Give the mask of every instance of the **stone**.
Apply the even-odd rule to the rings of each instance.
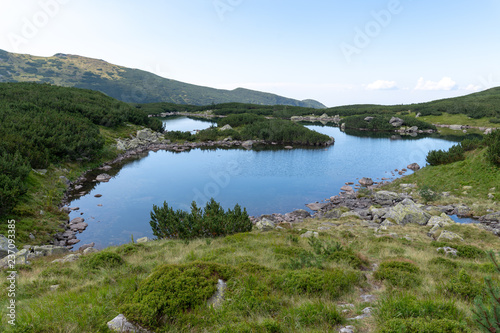
[[[307,207],[313,211],[317,211],[322,209],[323,208],[329,204],[327,203],[311,203],[306,205],[306,207]]]
[[[348,318],[348,320],[360,320],[371,316],[371,313],[373,309],[372,307],[367,307],[362,310],[362,314],[353,318]]]
[[[218,129],[221,131],[232,130],[233,128],[228,124],[227,124],[222,127]]]
[[[83,252],[85,249],[94,247],[95,245],[95,244],[93,241],[92,243],[83,245],[79,247],[81,248],[78,249],[79,252]]]
[[[370,303],[375,302],[377,298],[376,297],[376,296],[369,294],[365,294],[367,295],[361,295],[360,297],[362,300],[362,302]]]
[[[354,192],[354,191],[353,187],[346,185],[344,186],[343,186],[339,189],[342,191],[350,192]]]
[[[390,209],[383,217],[391,222],[402,225],[405,225],[409,223],[415,223],[421,225],[426,225],[432,215],[424,211],[419,207],[410,199],[406,199],[399,203]]]
[[[289,213],[285,214],[285,215],[295,219],[303,219],[311,217],[311,214],[307,211],[303,209],[299,209]]]
[[[94,197],[98,198],[102,197],[102,194],[98,194],[94,195]]]
[[[374,184],[373,180],[370,178],[364,177],[358,181],[360,185],[365,187],[370,186]]]
[[[272,221],[266,218],[263,218],[255,224],[256,228],[261,231],[269,231],[274,229],[275,227],[275,223]]]
[[[293,146],[285,146],[284,149],[293,149]]]
[[[78,217],[73,219],[70,222],[70,224],[75,224],[82,223],[86,220],[84,218]]]
[[[427,224],[429,226],[431,226],[440,225],[441,227],[454,224],[457,223],[447,215],[444,213],[443,213],[439,216],[432,216],[429,220]]]
[[[80,240],[78,239],[71,239],[66,242],[69,246],[70,246],[74,245],[80,242]]]
[[[484,216],[479,219],[483,222],[487,222],[500,223],[500,212],[494,212],[496,213],[491,213]]]
[[[392,126],[396,127],[400,127],[404,124],[404,120],[400,118],[396,117],[392,117],[389,122]]]
[[[243,147],[250,148],[253,146],[254,142],[255,141],[250,140],[246,140],[248,141],[245,141],[241,144]]]
[[[420,168],[419,164],[415,163],[411,163],[413,164],[410,164],[406,167],[409,169],[415,171],[419,170]]]
[[[449,128],[453,130],[462,130],[462,125],[450,125]]]
[[[460,206],[456,206],[454,212],[458,217],[472,217],[472,214],[470,210],[467,206],[463,205],[458,205]]]
[[[74,231],[83,232],[88,226],[88,224],[84,222],[81,223],[73,224],[70,225],[70,230]]]
[[[346,212],[341,215],[340,218],[355,218],[362,219],[362,218],[359,213],[358,213],[354,211],[348,211],[350,212]]]
[[[69,252],[69,251],[66,247],[62,246],[48,245],[45,245],[41,246],[37,246],[33,247],[33,251],[36,252],[42,252],[43,256],[48,256],[64,254]]]
[[[459,240],[463,241],[463,238],[457,234],[446,230],[443,230],[437,239],[437,241],[450,240]]]
[[[371,122],[374,118],[375,117],[366,117],[365,116],[364,121],[368,122]]]
[[[59,289],[60,285],[51,285],[50,287],[50,291],[57,291],[55,290]]]
[[[104,173],[99,175],[96,178],[97,181],[102,182],[108,182],[112,177],[109,175]]]
[[[347,209],[345,208],[335,208],[331,210],[330,210],[323,215],[324,218],[331,219],[337,219],[341,217],[343,213],[345,213]]]
[[[108,165],[106,165],[104,166],[98,169],[100,169],[106,171],[110,171],[108,170],[112,169],[112,166]]]
[[[143,237],[138,239],[137,238],[137,243],[145,243],[151,241],[151,239],[147,237]]]
[[[394,201],[400,200],[400,197],[398,193],[387,191],[379,191],[375,193],[374,197],[374,201],[382,205],[389,205],[393,204]]]
[[[319,233],[318,232],[308,231],[307,232],[301,235],[300,237],[303,238],[309,238],[313,237],[317,238],[319,237]]]
[[[88,247],[90,248],[85,248],[87,249],[83,250],[83,255],[88,255],[94,253],[99,252],[96,248],[92,247]]]
[[[144,329],[129,322],[123,314],[120,314],[107,323],[108,328],[113,332],[128,333],[144,333],[148,332],[148,331]]]
[[[456,249],[449,247],[441,247],[437,249],[438,254],[441,250],[442,251],[447,255],[457,256],[458,251]]]
[[[221,279],[218,279],[217,288],[215,293],[211,298],[207,300],[207,305],[212,307],[214,308],[218,308],[223,305],[222,304],[224,300],[225,288],[226,290],[227,286],[226,282]]]
[[[17,253],[18,251],[18,249],[13,245],[16,243],[12,243],[10,247],[9,244],[9,239],[3,235],[0,235],[0,258],[4,258],[5,257],[9,254],[9,249],[11,252]]]
[[[354,333],[354,328],[355,330],[354,326],[350,325],[344,327],[339,330],[339,333]]]

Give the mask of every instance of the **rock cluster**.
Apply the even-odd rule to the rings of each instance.
[[[127,140],[117,139],[117,143],[116,145],[119,150],[126,150],[135,149],[141,146],[147,145],[153,143],[159,143],[165,140],[163,135],[148,128],[137,131],[136,137]]]

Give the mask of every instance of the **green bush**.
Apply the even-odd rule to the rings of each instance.
[[[486,155],[489,161],[495,165],[500,167],[500,130],[495,130],[490,134],[486,135],[484,139],[487,146],[487,150]]]
[[[458,296],[467,300],[473,300],[481,292],[482,288],[481,284],[477,283],[478,282],[472,280],[471,276],[463,269],[461,269],[458,275],[451,278],[443,287],[445,292],[451,294]]]
[[[488,255],[496,269],[497,279],[487,278],[485,280],[485,287],[483,292],[479,294],[474,301],[474,309],[472,310],[474,314],[474,320],[476,323],[478,328],[483,332],[500,332],[500,285],[498,281],[498,274],[500,274],[500,266],[495,257],[495,253],[491,251]]]
[[[254,114],[247,113],[244,113],[240,114],[231,114],[224,118],[219,119],[217,122],[218,127],[222,127],[227,124],[234,128],[235,127],[243,126],[244,125],[251,124],[257,121],[265,121],[265,117]]]
[[[145,249],[145,245],[140,243],[130,243],[120,246],[117,250],[117,252],[122,255],[129,255],[137,252],[141,249]]]
[[[86,256],[80,259],[78,263],[81,268],[93,270],[102,269],[106,269],[115,268],[120,266],[124,264],[124,261],[121,256],[115,253],[103,251],[97,253]]]
[[[420,274],[420,269],[414,264],[407,261],[393,260],[381,262],[379,269],[374,273],[374,278],[378,280],[382,280],[390,285],[395,287],[408,288],[418,286],[421,284],[422,280]]]
[[[461,161],[465,159],[464,150],[462,146],[458,144],[459,145],[453,145],[448,151],[438,150],[432,150],[427,154],[426,161],[429,165],[433,166],[453,163],[454,162]]]
[[[190,132],[176,131],[168,131],[164,133],[165,140],[166,139],[168,139],[172,141],[194,141],[196,138],[196,136],[191,134]]]
[[[457,250],[457,256],[462,258],[473,259],[482,259],[486,258],[486,252],[472,245],[461,244],[457,244],[446,242],[430,242],[435,247],[449,247],[453,248]]]
[[[215,292],[218,279],[229,280],[235,272],[226,266],[210,263],[195,262],[190,264],[180,265],[160,265],[145,280],[141,282],[138,288],[122,308],[124,315],[131,321],[152,329],[159,328],[174,320],[177,315],[186,311],[193,310],[207,301]]]
[[[429,333],[467,333],[471,330],[464,324],[451,319],[432,319],[430,320],[426,318],[406,318],[408,319],[395,318],[386,322],[379,328],[378,333]]]
[[[253,225],[244,207],[243,211],[237,203],[232,211],[230,208],[226,213],[223,208],[212,198],[206,205],[203,211],[193,201],[190,213],[180,210],[175,211],[164,202],[163,207],[153,206],[150,223],[154,235],[160,238],[168,238],[191,239],[199,237],[216,237],[251,231]]]
[[[290,294],[307,294],[326,295],[332,298],[336,298],[350,291],[355,285],[361,281],[362,277],[360,273],[352,271],[338,269],[328,270],[322,270],[315,268],[308,268],[300,270],[291,271],[275,274],[272,280],[274,287]]]
[[[427,185],[423,185],[419,190],[418,192],[421,197],[424,201],[426,203],[434,201],[438,199],[439,199],[439,195],[435,189]]]
[[[335,262],[340,263],[344,263],[354,268],[359,269],[360,269],[368,265],[369,263],[361,258],[350,251],[337,251],[329,256],[329,259]]]
[[[25,184],[25,181],[31,171],[31,167],[28,161],[18,152],[11,154],[2,148],[0,142],[0,216],[9,212],[26,192],[27,188]]]
[[[476,138],[472,139],[466,139],[462,140],[460,144],[464,151],[471,151],[476,149],[480,147],[484,144],[484,141],[480,139]]]

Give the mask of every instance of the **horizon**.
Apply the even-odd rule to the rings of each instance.
[[[426,0],[417,3],[410,0],[372,1],[368,4],[340,3],[306,4],[300,1],[268,3],[263,1],[223,0],[206,1],[194,0],[188,4],[150,0],[147,5],[113,0],[103,3],[93,0],[82,3],[71,0],[31,0],[20,3],[13,0],[5,0],[3,6],[9,7],[0,14],[0,26],[4,34],[0,36],[0,48],[10,52],[46,57],[61,53],[99,59],[121,66],[144,70],[166,78],[196,85],[229,90],[242,88],[271,93],[300,100],[314,99],[329,107],[358,104],[405,105],[461,96],[500,86],[500,67],[495,60],[500,53],[500,45],[492,42],[500,26],[500,4],[492,0],[483,0],[480,6],[465,1],[436,3]],[[448,15],[453,6],[453,16]]]

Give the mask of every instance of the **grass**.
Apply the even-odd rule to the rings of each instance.
[[[492,268],[487,258],[481,256],[449,258],[439,253],[427,234],[429,228],[415,225],[396,226],[385,232],[396,233],[396,237],[375,237],[378,233],[364,226],[359,219],[335,220],[337,227],[321,232],[317,243],[298,237],[305,230],[317,230],[322,224],[334,220],[307,220],[300,225],[301,230],[286,230],[261,233],[254,231],[211,240],[199,239],[192,241],[162,240],[141,244],[130,244],[114,247],[72,263],[49,263],[57,257],[44,257],[20,268],[17,289],[17,328],[13,330],[2,315],[2,325],[10,332],[107,332],[106,322],[123,312],[158,332],[329,332],[348,324],[356,325],[356,332],[396,332],[396,328],[424,325],[427,330],[442,326],[448,328],[442,332],[477,332],[471,319],[471,295],[478,289],[468,289],[466,283],[472,281],[481,287],[483,278],[492,275]],[[500,239],[474,225],[457,225],[454,230],[465,237],[462,247],[473,246],[474,252],[500,248]],[[212,293],[218,277],[227,281],[226,299],[220,308],[205,306],[206,297]],[[322,267],[288,268],[287,263],[305,253],[322,258]],[[334,253],[354,253],[365,265],[359,266],[336,260]],[[376,309],[373,317],[357,321],[346,320],[357,315],[368,305]],[[152,289],[164,302],[157,315],[151,316],[152,302]],[[361,294],[374,294],[379,301],[370,304],[362,302]],[[398,277],[412,275],[418,277],[419,283],[401,283]],[[182,290],[195,285],[201,286],[195,292],[183,295]],[[0,308],[5,308],[7,296],[3,291],[0,295]],[[345,303],[355,304],[346,312],[341,312]],[[51,292],[50,286],[58,284],[60,288]],[[376,277],[384,269],[386,278]],[[378,269],[372,271],[372,264],[378,265]],[[396,283],[387,283],[392,277]]]
[[[431,115],[427,116],[422,116],[417,119],[419,119],[433,124],[452,125],[467,125],[477,127],[497,128],[500,127],[500,124],[497,124],[489,122],[489,118],[481,118],[477,119],[471,118],[464,114],[455,114],[443,113],[442,115],[438,116]],[[472,130],[469,128],[468,132]],[[457,132],[452,130],[451,130],[453,132]]]
[[[486,214],[487,209],[500,210],[498,202],[500,199],[500,168],[494,166],[486,160],[485,149],[465,153],[467,158],[465,160],[446,165],[434,166],[427,166],[417,172],[399,179],[387,186],[387,189],[399,190],[402,183],[411,183],[415,184],[420,188],[427,186],[437,192],[450,192],[451,197],[441,197],[435,202],[444,204],[453,203],[463,203],[473,208],[475,215],[482,215]],[[493,199],[487,198],[490,193],[494,195]],[[418,195],[418,188],[413,193]]]

